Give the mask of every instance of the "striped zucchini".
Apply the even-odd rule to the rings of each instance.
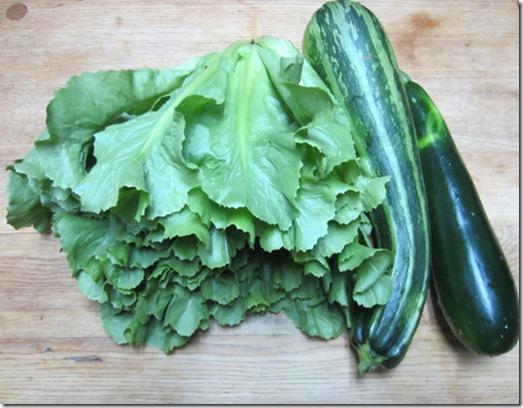
[[[382,26],[376,16],[361,4],[349,1],[326,2],[313,16],[306,29],[303,40],[303,49],[305,57],[327,84],[335,96],[343,103],[354,122],[358,133],[353,136],[359,153],[372,176],[391,176],[385,201],[379,209],[370,215],[378,246],[391,249],[395,255],[392,273],[393,294],[386,305],[370,309],[357,309],[351,333],[351,343],[359,355],[358,371],[362,374],[375,367],[394,368],[401,362],[406,353],[418,325],[425,302],[429,278],[430,250],[428,212],[414,128],[405,91],[395,56]]]
[[[450,328],[463,345],[478,354],[494,356],[508,352],[517,344],[519,337],[519,301],[516,287],[509,266],[482,204],[472,179],[458,151],[442,115],[426,91],[417,83],[407,80],[405,87],[410,103],[412,114],[417,131],[421,162],[427,193],[432,241],[432,272],[439,305]]]

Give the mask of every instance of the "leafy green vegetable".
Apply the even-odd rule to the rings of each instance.
[[[157,347],[167,353],[186,344],[194,334],[207,329],[212,318],[222,325],[237,325],[251,314],[284,312],[304,333],[325,338],[335,337],[350,327],[352,302],[368,307],[385,303],[390,295],[390,252],[372,247],[370,223],[365,215],[383,202],[387,178],[369,178],[363,170],[352,141],[354,129],[350,119],[300,53],[288,42],[272,36],[238,42],[221,51],[198,57],[173,70],[129,70],[86,73],[72,79],[56,93],[47,110],[47,126],[25,158],[9,165],[10,176],[7,221],[16,228],[31,226],[42,233],[51,229],[58,237],[82,294],[101,305],[103,328],[117,343]]]

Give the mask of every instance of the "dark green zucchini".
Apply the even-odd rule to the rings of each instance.
[[[351,332],[351,343],[359,355],[359,372],[363,373],[375,367],[394,368],[403,360],[416,330],[425,302],[429,278],[430,252],[428,212],[416,141],[415,129],[410,114],[408,102],[395,56],[382,26],[375,15],[361,4],[349,1],[326,2],[313,16],[306,29],[303,40],[304,56],[326,83],[339,101],[343,102],[357,130],[353,136],[358,151],[372,176],[391,176],[385,201],[371,216],[377,246],[392,249],[394,260],[391,274],[393,285],[392,296],[386,305],[370,309],[357,309]]]
[[[519,303],[517,291],[509,266],[483,207],[471,176],[462,160],[442,115],[424,89],[415,82],[407,81],[405,85],[418,136],[418,143],[428,202],[432,241],[432,272],[439,305],[448,324],[461,343],[474,352],[491,356],[506,353],[515,346],[519,337]]]

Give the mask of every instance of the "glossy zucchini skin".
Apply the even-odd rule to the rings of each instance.
[[[368,166],[368,172],[374,176],[390,176],[386,198],[382,206],[370,215],[378,247],[390,248],[394,255],[391,275],[393,284],[392,296],[386,305],[370,309],[360,308],[356,311],[350,335],[351,345],[357,350],[359,357],[358,369],[361,374],[378,366],[389,369],[397,366],[404,358],[418,325],[425,303],[430,271],[430,252],[428,212],[416,141],[416,135],[399,69],[392,48],[383,28],[375,15],[361,4],[350,1],[334,1],[326,3],[314,13],[306,29],[303,40],[303,50],[305,57],[326,83],[336,98],[344,104],[357,130],[353,136],[359,155]]]
[[[418,136],[418,142],[428,201],[432,240],[432,273],[440,308],[452,331],[462,344],[476,353],[493,356],[508,352],[517,344],[519,337],[519,303],[517,290],[509,266],[490,223],[472,179],[458,151],[442,115],[425,90],[418,83],[407,81],[405,86]]]

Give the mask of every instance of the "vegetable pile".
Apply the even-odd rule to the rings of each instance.
[[[399,70],[392,47],[377,17],[357,2],[344,0],[328,2],[314,14],[305,31],[303,56],[289,41],[269,36],[234,43],[223,50],[196,57],[172,70],[141,69],[87,73],[71,78],[49,103],[45,128],[26,157],[9,166],[7,222],[17,229],[32,226],[41,233],[53,232],[58,238],[82,294],[101,305],[102,326],[116,343],[157,347],[168,354],[208,327],[212,319],[225,326],[238,325],[251,314],[284,313],[302,332],[328,340],[350,330],[350,343],[358,351],[360,374],[377,367],[392,369],[402,361],[413,338],[424,307],[430,275],[433,279],[443,313],[459,341],[477,354],[498,355],[513,349],[519,338],[518,295],[511,272],[442,115],[424,89]]]
[[[368,308],[387,302],[391,292],[390,250],[374,248],[370,239],[371,225],[365,214],[382,203],[388,178],[365,176],[353,145],[351,120],[298,50],[286,41],[269,36],[248,42],[236,42],[224,50],[195,58],[173,70],[149,70],[102,71],[73,77],[48,105],[46,127],[27,156],[10,166],[8,222],[17,228],[33,225],[40,233],[50,230],[57,235],[82,293],[101,304],[103,327],[116,342],[157,347],[167,352],[186,343],[194,334],[207,328],[211,318],[223,325],[236,325],[252,313],[283,312],[305,333],[327,339],[341,335],[351,324],[352,303]]]

